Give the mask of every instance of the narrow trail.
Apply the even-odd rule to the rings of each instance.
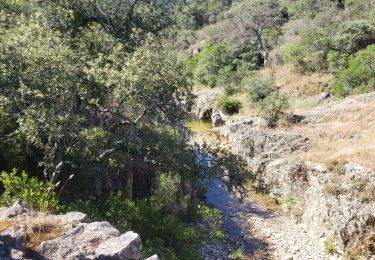
[[[324,251],[323,241],[308,233],[306,226],[296,223],[294,217],[286,213],[269,210],[254,198],[248,197],[242,202],[227,192],[218,180],[211,186],[206,194],[206,201],[217,208],[222,212],[224,219],[224,231],[230,239],[244,246],[245,259],[280,259],[297,260],[334,259],[338,259],[333,256],[328,255]]]

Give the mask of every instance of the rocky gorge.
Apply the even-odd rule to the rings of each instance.
[[[375,259],[375,172],[369,167],[365,167],[354,161],[337,159],[331,160],[310,160],[311,154],[322,139],[321,137],[334,121],[347,124],[359,124],[363,118],[356,114],[363,107],[372,107],[375,102],[375,94],[371,93],[352,97],[339,101],[323,100],[320,106],[300,113],[298,122],[287,126],[274,129],[267,128],[265,122],[262,118],[250,115],[220,118],[224,125],[214,130],[228,142],[227,146],[233,153],[243,157],[256,175],[255,190],[271,195],[284,210],[263,215],[256,214],[263,207],[249,196],[244,200],[254,208],[249,211],[238,210],[230,216],[237,220],[246,236],[265,242],[259,251],[268,252],[259,257],[253,252],[248,255],[249,259],[334,259]],[[207,119],[207,114],[212,118],[212,125],[216,128],[219,115],[215,114],[215,104],[211,95],[198,93],[198,101],[192,111],[199,119]],[[375,124],[371,113],[366,116],[366,127]],[[347,137],[332,136],[329,140],[340,140]],[[365,135],[367,131],[361,131],[358,135]],[[359,257],[364,251],[366,256]]]

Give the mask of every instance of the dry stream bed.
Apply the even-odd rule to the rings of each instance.
[[[237,197],[227,191],[221,181],[217,180],[211,184],[205,195],[207,204],[214,206],[220,210],[224,219],[224,224],[223,228],[227,238],[238,248],[242,248],[243,255],[241,259],[286,259],[290,260],[309,259],[338,259],[338,257],[326,254],[323,245],[324,239],[319,239],[309,233],[305,225],[297,223],[295,217],[286,211],[282,205],[278,205],[277,201],[270,197],[256,192],[252,188],[251,182],[247,185],[248,189],[248,193],[244,200],[240,201]],[[212,128],[210,123],[206,122],[189,122],[185,125],[191,130],[195,142],[199,145],[207,144],[216,147],[230,149],[228,142],[220,136],[219,131]]]

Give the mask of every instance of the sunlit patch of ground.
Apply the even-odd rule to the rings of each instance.
[[[344,160],[350,162],[354,162],[375,170],[375,92],[363,95],[350,97],[347,99],[330,104],[320,106],[307,112],[308,116],[315,115],[323,115],[317,121],[304,125],[300,125],[292,127],[293,131],[309,137],[311,141],[310,149],[302,156],[307,160],[318,162],[325,162],[331,160]]]

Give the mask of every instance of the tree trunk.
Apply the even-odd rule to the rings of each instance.
[[[269,63],[269,54],[267,50],[262,50],[261,53],[264,60],[263,64],[265,68]]]
[[[126,187],[127,199],[132,200],[133,194],[133,181],[134,175],[132,167],[128,172],[127,185]]]
[[[263,65],[266,66],[268,65],[269,59],[269,54],[264,44],[262,36],[262,28],[252,28],[256,36],[257,41],[258,45],[259,50],[260,49],[262,57],[263,57]]]

